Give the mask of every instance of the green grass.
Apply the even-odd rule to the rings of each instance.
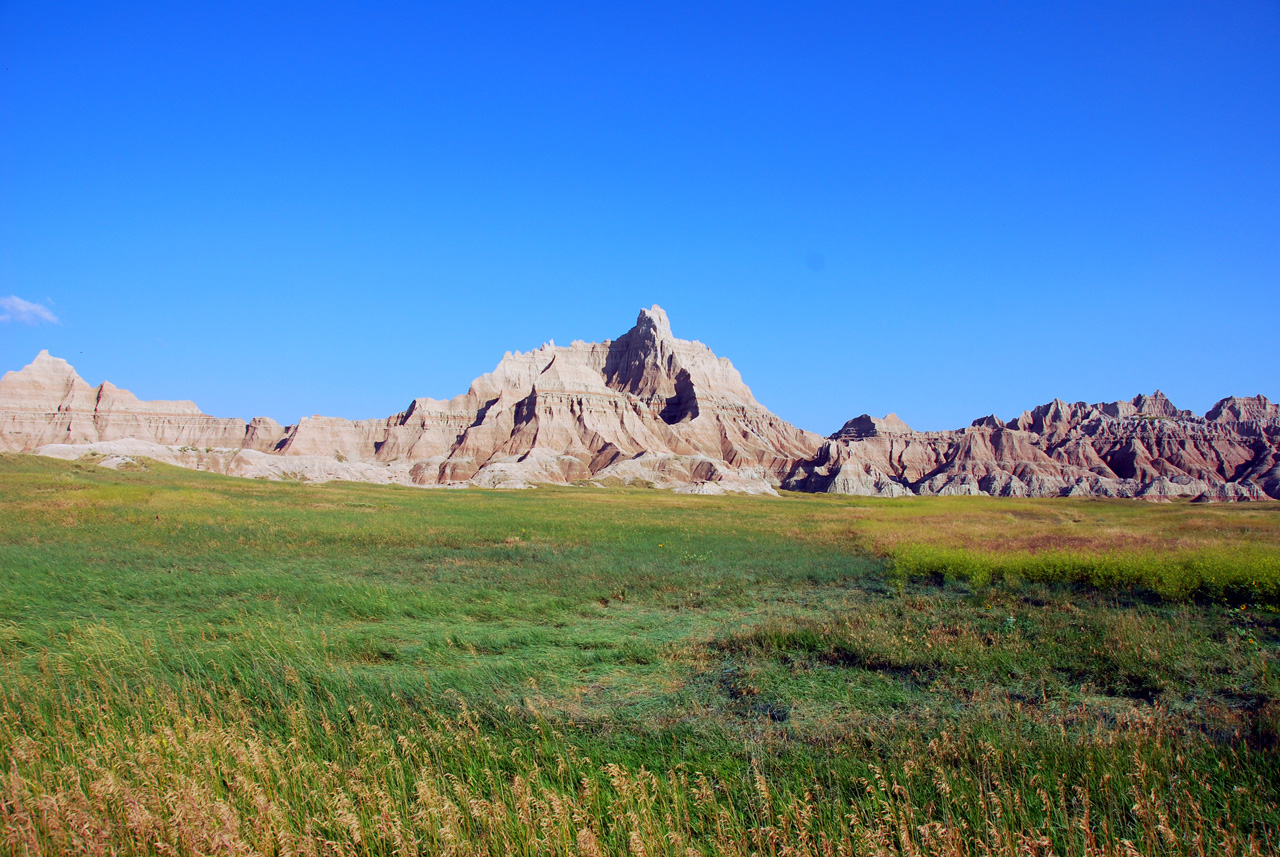
[[[893,501],[789,495],[780,498],[688,497],[658,491],[576,488],[491,492],[235,480],[159,466],[126,474],[81,464],[7,455],[0,463],[0,847],[14,853],[647,853],[1124,854],[1127,839],[1140,854],[1269,853],[1280,845],[1280,621],[1273,609],[1280,577],[1280,517],[1275,503],[1241,507],[945,498]]]
[[[983,585],[993,580],[1074,583],[1109,589],[1145,590],[1170,600],[1212,600],[1280,605],[1280,503],[1194,505],[1184,502],[1157,504],[1097,499],[1020,501],[968,497],[960,498],[924,498],[873,504],[853,509],[855,536],[873,553],[890,558],[896,574],[907,577],[942,576]]]

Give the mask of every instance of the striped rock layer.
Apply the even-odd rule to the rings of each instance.
[[[732,364],[699,342],[674,338],[666,314],[656,306],[640,312],[635,327],[614,340],[509,353],[465,393],[447,401],[418,398],[392,417],[356,421],[316,415],[286,426],[267,418],[244,420],[211,417],[187,401],[144,401],[109,383],[88,385],[67,362],[42,352],[31,364],[0,379],[0,449],[69,458],[91,455],[109,467],[145,458],[231,475],[320,481],[338,479],[429,486],[523,487],[538,483],[642,483],[694,493],[799,491],[884,496],[971,494],[1042,497],[1087,495],[1165,500],[1184,497],[1207,501],[1280,499],[1280,407],[1261,396],[1223,399],[1202,417],[1176,407],[1160,392],[1122,402],[1093,404],[1052,401],[1007,422],[989,415],[958,431],[916,432],[892,413],[883,419],[862,415],[825,440],[784,421],[758,403]]]
[[[1040,497],[1073,496],[1133,497],[1158,501],[1183,497],[1206,501],[1280,499],[1280,407],[1261,396],[1222,399],[1203,418],[1177,408],[1160,392],[1128,401],[1094,404],[1051,401],[1007,422],[991,415],[960,431],[915,432],[893,415],[880,420],[864,415],[849,422],[829,438],[815,457],[798,463],[783,483],[792,490],[885,496],[969,494]]]
[[[403,411],[387,418],[355,421],[316,415],[285,427],[270,419],[220,419],[203,414],[192,402],[144,401],[108,383],[90,387],[66,362],[42,352],[33,363],[0,379],[0,447],[11,451],[36,452],[70,458],[92,451],[113,460],[140,456],[235,475],[309,479],[349,479],[421,485],[472,485],[495,487],[587,481],[645,482],[690,491],[772,492],[797,461],[815,455],[823,439],[793,426],[760,406],[731,363],[698,342],[674,338],[665,312],[657,306],[641,311],[635,327],[615,340],[558,347],[551,343],[529,352],[507,354],[493,371],[476,379],[466,393],[447,401],[418,397]]]

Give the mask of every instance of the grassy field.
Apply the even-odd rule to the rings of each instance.
[[[237,480],[162,467],[130,473],[28,457],[0,456],[0,849],[13,854],[739,854],[1032,855],[1273,854],[1280,844],[1280,504],[1205,506],[1062,500],[687,497],[646,490],[429,491],[345,484],[313,485]]]

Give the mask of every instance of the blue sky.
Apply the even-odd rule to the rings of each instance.
[[[885,4],[87,4],[2,0],[0,17],[0,319],[0,370],[22,367],[43,347],[71,361],[92,384],[107,378],[146,398],[189,398],[218,416],[388,416],[417,395],[454,396],[509,350],[614,337],[630,327],[640,306],[663,305],[678,336],[699,339],[733,361],[762,402],[797,425],[827,434],[858,413],[895,411],[917,428],[955,428],[991,411],[1007,417],[1054,397],[1104,401],[1162,388],[1178,405],[1202,411],[1224,394],[1280,393],[1280,6],[1275,3]]]

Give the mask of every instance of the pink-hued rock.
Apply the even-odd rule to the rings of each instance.
[[[1259,395],[1251,397],[1227,397],[1215,404],[1205,415],[1206,421],[1222,423],[1253,422],[1266,422],[1280,419],[1280,404],[1271,402],[1264,396]]]
[[[776,486],[803,491],[882,496],[973,494],[1021,497],[1091,496],[1230,501],[1280,498],[1280,407],[1261,396],[1223,399],[1202,418],[1176,407],[1159,391],[1127,401],[1093,404],[1055,400],[1007,421],[991,415],[957,431],[916,432],[895,415],[854,417],[827,440],[795,427],[761,407],[732,364],[699,342],[675,338],[665,312],[656,306],[641,311],[634,327],[614,340],[507,353],[493,371],[476,378],[466,393],[446,401],[418,397],[403,411],[384,419],[351,420],[313,415],[287,427],[261,416],[247,422],[206,416],[191,402],[141,401],[110,383],[90,387],[66,362],[42,352],[31,365],[0,378],[0,449],[74,458],[91,452],[110,467],[140,457],[237,476],[318,481],[340,479],[425,486],[525,487],[539,483],[642,483],[694,493],[773,493]]]
[[[758,404],[728,359],[716,357],[704,344],[674,338],[666,313],[657,306],[641,311],[635,327],[615,340],[558,347],[550,343],[527,353],[507,353],[493,371],[475,379],[467,393],[448,401],[415,398],[406,410],[389,418],[355,421],[314,415],[284,427],[269,419],[221,420],[202,414],[191,402],[145,402],[107,383],[92,388],[65,362],[42,353],[31,365],[0,380],[0,446],[25,453],[43,448],[62,456],[80,446],[104,455],[119,455],[101,444],[127,438],[169,451],[159,459],[236,475],[322,479],[349,478],[423,485],[471,484],[492,487],[522,487],[536,483],[563,483],[600,478],[668,486],[702,486],[699,491],[726,490],[770,493],[797,460],[814,455],[823,439],[788,424]]]
[[[84,381],[67,362],[43,351],[22,371],[6,373],[0,380],[0,446],[7,450],[27,452],[48,444],[80,444],[131,438],[145,439],[162,445],[212,447],[240,446],[245,439],[246,423],[238,419],[221,419],[202,414],[192,401],[144,401],[106,381],[95,388]]]
[[[1007,422],[992,415],[975,421],[968,429],[946,432],[887,431],[865,415],[847,424],[811,459],[798,462],[783,484],[793,490],[874,495],[981,493],[996,496],[1085,496],[1130,497],[1160,501],[1185,497],[1207,502],[1280,498],[1280,408],[1261,397],[1221,400],[1204,419],[1174,406],[1160,391],[1128,401],[1097,404],[1051,401]],[[847,474],[859,472],[869,475],[851,480]]]

